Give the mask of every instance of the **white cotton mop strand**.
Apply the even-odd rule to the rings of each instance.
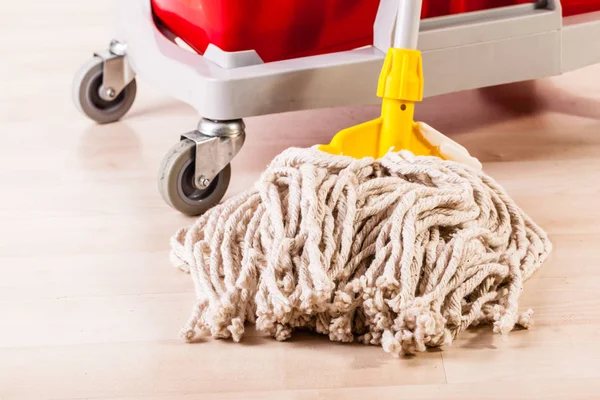
[[[320,150],[292,148],[284,152],[273,161],[253,188],[230,199],[210,210],[187,229],[180,230],[172,239],[172,262],[191,275],[195,287],[197,302],[183,332],[186,339],[193,340],[204,330],[216,338],[230,338],[240,342],[247,323],[255,323],[257,330],[269,333],[278,340],[288,339],[296,329],[306,329],[327,335],[331,340],[379,345],[391,355],[409,354],[450,343],[469,326],[480,323],[492,323],[494,332],[507,333],[517,325],[527,327],[530,323],[531,309],[520,314],[518,301],[524,283],[542,264],[552,249],[547,235],[526,215],[494,180],[481,171],[463,164],[430,156],[415,156],[409,151],[390,152],[381,158],[357,158],[328,154]]]
[[[480,163],[459,145],[427,125],[413,122],[415,103],[423,98],[423,60],[416,46],[421,10],[421,0],[388,1],[378,14],[393,34],[395,47],[389,47],[378,84],[378,96],[382,98],[382,117],[338,132],[329,145],[308,149],[289,149],[275,159],[252,189],[228,200],[201,216],[191,228],[179,231],[172,240],[172,260],[179,268],[190,273],[195,286],[197,302],[183,333],[189,341],[205,330],[214,337],[241,340],[247,321],[281,341],[289,338],[295,329],[307,329],[328,335],[331,340],[379,345],[391,355],[409,354],[450,343],[472,324],[492,322],[494,331],[505,334],[517,325],[528,327],[532,311],[519,312],[518,300],[524,284],[546,259],[552,247],[547,237],[494,180],[480,170]]]

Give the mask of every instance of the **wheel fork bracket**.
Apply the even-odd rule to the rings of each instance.
[[[200,189],[206,189],[215,178],[233,159],[241,149],[245,140],[245,127],[242,120],[222,121],[216,121],[204,119],[198,124],[198,129],[182,135],[181,140],[188,139],[196,143],[195,169],[194,184]]]
[[[99,94],[102,99],[108,101],[114,100],[135,77],[135,73],[129,64],[126,58],[126,45],[114,39],[109,45],[109,49],[99,53],[93,54],[103,60],[103,82]]]

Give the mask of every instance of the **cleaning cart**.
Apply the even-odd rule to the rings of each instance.
[[[387,51],[392,45],[397,26],[401,21],[402,0],[258,0],[251,3],[241,0],[124,0],[118,3],[120,17],[115,38],[107,50],[95,54],[75,77],[73,89],[75,103],[84,114],[98,123],[115,122],[127,113],[136,96],[136,76],[140,75],[174,97],[193,106],[202,117],[196,129],[184,134],[164,158],[158,177],[160,191],[166,202],[179,211],[192,215],[201,214],[220,201],[227,191],[231,173],[230,162],[243,146],[245,135],[243,117],[308,109],[378,103],[377,90],[378,79]],[[552,76],[600,62],[600,1],[547,0],[543,1],[511,0],[422,0],[418,47],[422,53],[423,73],[427,80],[423,93],[425,97],[458,91]]]

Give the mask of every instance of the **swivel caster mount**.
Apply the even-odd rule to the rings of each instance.
[[[73,81],[73,100],[78,109],[89,118],[99,123],[108,123],[117,121],[127,113],[135,100],[137,89],[134,72],[127,61],[125,53],[127,48],[122,42],[112,41],[108,50],[97,54],[80,68]]]
[[[158,180],[159,191],[165,202],[175,209],[187,215],[194,216],[202,214],[217,204],[224,196],[229,185],[231,173],[230,162],[240,150],[245,140],[245,126],[242,120],[218,121],[202,119],[199,124],[197,130],[182,135],[181,140],[167,154],[164,158],[159,171]]]

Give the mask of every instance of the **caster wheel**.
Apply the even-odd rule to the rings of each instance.
[[[184,139],[175,145],[164,158],[159,172],[158,181],[159,190],[165,202],[175,209],[187,215],[194,216],[200,215],[219,203],[225,194],[229,185],[231,174],[231,168],[229,163],[212,181],[206,189],[198,189],[194,183],[195,171],[196,145],[192,140]]]
[[[103,99],[99,94],[103,81],[103,60],[98,57],[94,57],[79,70],[74,79],[73,86],[73,95],[74,101],[77,107],[84,115],[97,122],[103,124],[117,121],[127,113],[131,107],[136,97],[137,86],[135,80],[131,81],[114,100],[108,101]]]

